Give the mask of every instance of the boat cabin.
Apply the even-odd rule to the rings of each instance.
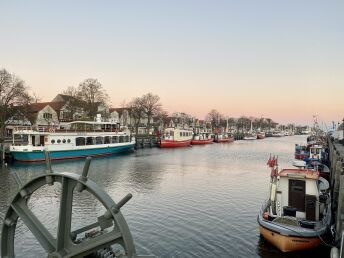
[[[322,159],[322,155],[323,147],[320,145],[314,145],[310,147],[309,153],[310,153],[309,157],[310,159],[314,159],[321,160]]]
[[[303,169],[283,169],[278,175],[275,193],[276,202],[275,207],[277,216],[290,216],[311,221],[319,221],[324,207],[319,204],[319,187],[318,183],[319,175],[318,171]]]
[[[183,141],[192,139],[193,135],[193,131],[191,130],[182,129],[172,128],[166,128],[163,137],[164,140],[182,141]]]

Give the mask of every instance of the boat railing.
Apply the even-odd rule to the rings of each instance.
[[[106,129],[57,129],[56,127],[52,126],[17,126],[13,128],[13,132],[38,132],[51,132],[49,133],[58,132],[70,133],[87,132],[123,132],[125,131],[116,128]]]

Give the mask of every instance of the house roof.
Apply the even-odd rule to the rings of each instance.
[[[127,110],[130,114],[131,108],[110,108],[109,111],[111,113],[115,111],[121,116],[124,111]]]
[[[28,112],[33,113],[34,113],[38,112],[44,108],[49,105],[52,108],[56,111],[60,111],[61,109],[65,104],[65,102],[42,102],[40,103],[34,103],[28,106]]]

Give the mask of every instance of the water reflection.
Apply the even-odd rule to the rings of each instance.
[[[122,211],[128,223],[140,254],[154,254],[160,257],[262,257],[266,258],[283,257],[329,257],[329,248],[320,247],[316,250],[290,254],[283,254],[262,239],[259,235],[256,217],[261,204],[267,197],[269,185],[269,171],[265,164],[270,153],[278,155],[281,167],[289,166],[293,158],[294,144],[304,142],[306,137],[300,136],[293,137],[269,138],[258,141],[240,141],[228,144],[216,144],[178,149],[144,149],[125,155],[94,159],[91,164],[89,176],[106,190],[116,202],[129,192],[135,196],[123,207]],[[4,210],[17,188],[13,180],[9,175],[10,171],[17,171],[25,182],[44,171],[44,163],[32,166],[17,164],[1,171],[0,190],[0,209]],[[78,217],[96,216],[101,208],[95,202],[81,196],[78,206]],[[84,164],[82,160],[63,162],[53,162],[54,171],[72,171],[81,173]],[[38,245],[31,242],[25,242],[22,249],[40,253]],[[49,217],[51,211],[45,211],[44,199],[38,201],[42,207],[42,212]],[[17,257],[21,257],[26,253],[20,250]],[[28,233],[23,231],[23,238]],[[76,226],[81,222],[75,221]]]

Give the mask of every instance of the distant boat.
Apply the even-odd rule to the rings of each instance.
[[[257,133],[257,139],[264,139],[265,137],[265,132],[261,132],[263,131]]]
[[[268,200],[263,204],[258,216],[259,231],[264,238],[283,252],[289,252],[313,248],[321,244],[321,236],[325,234],[331,223],[331,207],[328,181],[319,176],[318,171],[299,168],[297,169],[284,169],[278,172],[278,167],[274,165],[271,168],[270,196]]]
[[[243,140],[256,140],[257,139],[257,135],[256,135],[252,133],[248,133],[244,135]]]
[[[164,148],[168,148],[183,147],[190,146],[193,135],[193,132],[190,130],[174,128],[166,128],[164,134],[161,138],[159,142],[159,147]]]
[[[214,141],[214,142],[219,143],[223,143],[232,142],[236,139],[233,138],[235,137],[231,135],[226,133],[217,133],[219,134],[215,134]]]
[[[213,143],[213,139],[211,135],[212,134],[206,133],[201,133],[194,135],[192,140],[191,143],[193,145],[200,145],[209,144]]]
[[[243,140],[256,140],[257,138],[257,134],[253,132],[253,124],[251,120],[251,127],[249,132],[244,134]]]
[[[285,136],[283,132],[277,131],[276,131],[272,133],[272,137],[281,137]]]
[[[110,155],[116,153],[133,150],[135,143],[135,139],[131,136],[129,132],[118,132],[118,125],[110,122],[76,121],[67,124],[68,129],[60,129],[50,128],[47,130],[36,130],[28,127],[15,130],[13,134],[13,143],[10,147],[10,153],[14,160],[28,162],[44,161],[45,157],[44,151],[49,151],[52,160],[58,160],[82,158],[88,156],[99,156]],[[15,142],[16,137],[21,138],[23,143],[18,146]]]

